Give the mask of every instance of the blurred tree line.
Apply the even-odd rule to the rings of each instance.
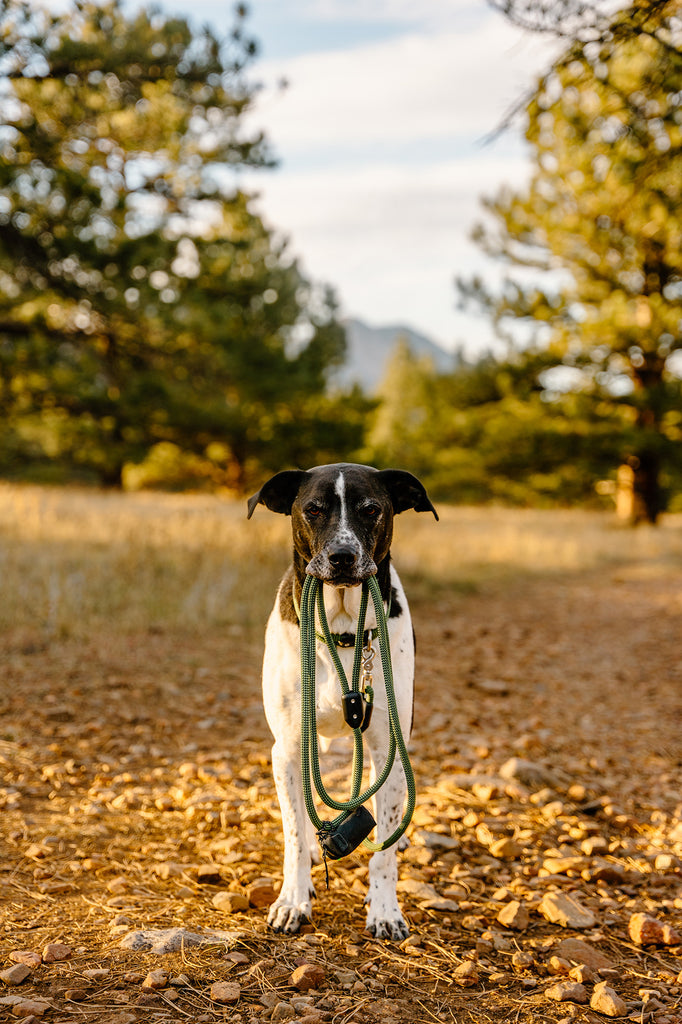
[[[256,48],[245,32],[243,7],[228,41],[154,10],[127,13],[119,1],[77,3],[61,14],[14,0],[0,0],[0,475],[60,480],[75,477],[116,486],[249,486],[254,477],[283,466],[347,459],[410,467],[441,499],[542,504],[601,502],[620,465],[632,473],[633,517],[654,520],[671,493],[682,491],[682,374],[674,369],[682,344],[682,65],[678,4],[645,0],[613,16],[577,1],[490,0],[517,22],[567,37],[566,50],[520,105],[534,168],[528,189],[486,201],[487,221],[475,233],[486,251],[518,271],[496,294],[480,279],[458,281],[461,301],[478,303],[507,342],[507,355],[467,362],[460,354],[445,375],[398,346],[379,396],[335,392],[328,382],[344,357],[345,339],[332,292],[309,282],[235,182],[238,168],[274,166],[266,141],[243,128],[256,91],[245,75]]]

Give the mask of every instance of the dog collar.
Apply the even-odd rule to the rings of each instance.
[[[340,633],[332,633],[330,635],[335,646],[341,648],[354,648],[356,641],[356,634],[348,632]],[[378,627],[364,631],[363,636],[363,646],[366,647],[377,637],[379,632]],[[295,611],[300,625],[300,605],[295,594],[295,588],[292,582],[292,599]],[[320,633],[317,630],[315,634],[318,640],[326,643],[325,637]],[[390,616],[391,601],[390,596],[386,610],[386,619]]]

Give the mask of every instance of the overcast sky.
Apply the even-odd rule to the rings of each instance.
[[[528,163],[518,129],[485,146],[483,140],[549,61],[548,41],[516,30],[482,0],[252,0],[248,26],[260,44],[260,54],[250,76],[264,85],[254,117],[268,136],[281,164],[277,170],[242,176],[242,184],[261,193],[256,206],[268,224],[287,237],[307,276],[334,286],[343,312],[377,325],[404,324],[420,330],[448,348],[463,341],[471,353],[487,345],[492,335],[485,320],[457,312],[453,277],[480,269],[486,264],[468,236],[480,213],[479,196],[494,195],[503,183],[520,184],[528,177]],[[163,0],[161,7],[189,15],[195,26],[207,22],[223,34],[232,24],[232,7],[223,0]],[[290,84],[284,92],[276,86],[283,78]]]

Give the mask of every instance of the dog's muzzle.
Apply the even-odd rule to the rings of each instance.
[[[306,567],[306,572],[325,582],[338,586],[349,585],[357,585],[377,572],[377,567],[373,560],[363,551],[347,544],[339,544],[332,546],[328,546],[311,560]]]

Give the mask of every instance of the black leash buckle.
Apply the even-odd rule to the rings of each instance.
[[[367,701],[362,693],[355,691],[350,691],[342,696],[342,702],[344,718],[347,725],[353,729],[360,728],[363,733],[366,730],[370,723],[372,712],[373,704]]]
[[[318,836],[325,859],[336,860],[348,855],[367,837],[376,825],[374,818],[363,804],[355,810],[339,825],[332,832],[328,828],[318,831]]]

